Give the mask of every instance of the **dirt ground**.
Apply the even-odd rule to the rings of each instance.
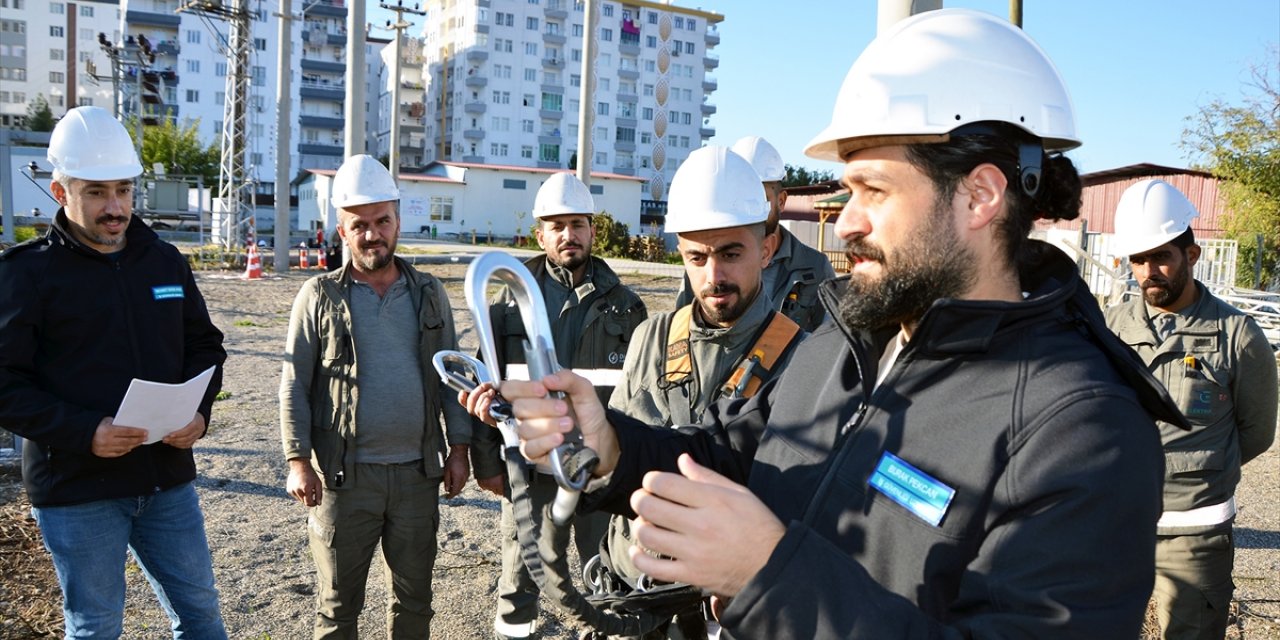
[[[229,273],[201,273],[198,278],[216,324],[224,331],[229,354],[224,380],[225,398],[216,404],[210,434],[196,446],[199,489],[228,632],[236,640],[300,639],[310,637],[314,593],[312,563],[306,546],[305,509],[283,493],[286,469],[280,453],[277,400],[281,355],[290,305],[305,276],[295,273],[248,283]],[[435,579],[433,638],[468,640],[491,637],[495,580],[499,571],[498,500],[471,484],[457,499],[443,501],[439,534],[440,546]],[[1237,605],[1240,615],[1228,638],[1280,639],[1280,509],[1280,455],[1273,450],[1247,468],[1239,497],[1242,508],[1237,527]],[[0,639],[60,637],[61,617],[58,589],[11,459],[0,463]],[[129,567],[125,638],[169,638],[168,624],[139,570]],[[441,278],[448,287],[463,350],[473,350],[476,342],[462,294],[465,265],[439,264],[423,267]],[[644,298],[651,312],[670,310],[678,282],[668,277],[624,275],[623,280]],[[383,579],[375,559],[360,633],[364,638],[383,639]],[[544,616],[544,638],[574,638],[578,634],[553,615]]]

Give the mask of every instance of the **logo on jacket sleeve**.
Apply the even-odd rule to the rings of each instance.
[[[941,522],[956,491],[893,454],[886,451],[882,455],[868,482],[873,487],[914,514],[935,527]]]
[[[184,288],[180,285],[164,285],[152,287],[153,296],[154,300],[184,299]]]

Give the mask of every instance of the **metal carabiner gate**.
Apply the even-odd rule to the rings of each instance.
[[[493,329],[486,292],[490,280],[495,278],[505,285],[519,308],[527,337],[524,347],[530,380],[538,380],[560,369],[556,356],[552,330],[542,294],[534,277],[522,263],[511,255],[490,251],[473,260],[467,271],[464,288],[467,305],[473,316],[482,355],[487,363],[498,363]],[[560,487],[551,508],[554,522],[559,526],[568,522],[576,508],[579,497],[599,460],[594,451],[584,445],[582,433],[575,421],[572,431],[566,435],[565,441],[550,453],[551,472]],[[494,387],[500,390],[502,378],[498,371],[492,371]],[[563,393],[553,392],[553,397],[562,398]]]

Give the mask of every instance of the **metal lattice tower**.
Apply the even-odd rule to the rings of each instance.
[[[246,159],[249,103],[249,60],[251,49],[249,0],[193,0],[180,7],[179,11],[228,22],[226,92],[221,147],[220,175],[218,197],[222,205],[221,211],[223,224],[214,224],[214,235],[227,247],[254,240],[253,208],[250,176],[247,171]],[[215,205],[215,219],[219,210]]]

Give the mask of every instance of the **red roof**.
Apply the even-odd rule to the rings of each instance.
[[[556,169],[523,166],[457,162],[449,161],[436,161],[440,164],[471,169],[509,170],[526,172],[551,174],[558,173],[575,173],[574,170],[555,168]],[[613,173],[603,172],[591,172],[591,177],[596,177],[644,182],[644,178]]]
[[[400,180],[414,182],[430,182],[454,184],[465,184],[465,182],[439,176],[408,173],[402,172],[399,177]],[[336,174],[336,170],[330,169],[307,169],[306,171],[313,174],[331,177]]]
[[[1061,221],[1050,224],[1038,223],[1036,228],[1080,229],[1083,223],[1089,232],[1113,233],[1115,211],[1124,190],[1143,179],[1154,178],[1167,182],[1187,196],[1200,214],[1192,223],[1192,228],[1197,237],[1214,238],[1223,236],[1222,219],[1227,213],[1219,195],[1219,180],[1210,173],[1199,170],[1169,167],[1143,163],[1081,175],[1083,185],[1081,216],[1075,221]]]

